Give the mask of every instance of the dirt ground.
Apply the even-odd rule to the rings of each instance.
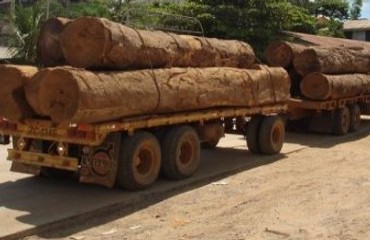
[[[370,137],[353,139],[329,148],[309,148],[289,154],[281,160],[236,174],[216,182],[174,195],[156,203],[140,209],[117,219],[86,230],[84,226],[77,226],[61,230],[56,236],[65,236],[61,239],[175,239],[254,239],[274,240],[285,239],[324,239],[355,240],[370,239]],[[37,237],[31,237],[27,239],[40,239]]]

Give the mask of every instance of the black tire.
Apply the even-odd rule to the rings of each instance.
[[[334,116],[333,133],[336,135],[343,135],[347,134],[350,128],[350,122],[351,116],[348,107],[346,107],[339,109],[335,110]]]
[[[263,117],[264,116],[256,115],[258,116],[253,116],[247,125],[246,136],[247,146],[250,152],[254,154],[258,154],[262,152],[261,151],[259,145],[259,133],[261,124]]]
[[[259,134],[259,144],[260,150],[262,154],[270,155],[274,155],[280,153],[281,150],[284,142],[285,136],[285,125],[284,121],[281,117],[277,116],[270,116],[263,118],[263,119],[261,123]]]
[[[350,132],[354,132],[358,131],[361,127],[361,109],[359,105],[358,104],[354,104],[349,106],[350,116],[350,125],[349,130]]]
[[[139,132],[132,136],[128,136],[123,139],[120,151],[120,157],[117,176],[117,184],[121,187],[128,190],[141,190],[146,189],[153,185],[159,174],[161,162],[161,149],[158,140],[151,133],[145,132]]]
[[[200,163],[200,145],[199,138],[196,132],[192,127],[188,126],[178,126],[170,129],[164,137],[161,145],[162,147],[163,158],[162,159],[162,172],[165,177],[175,180],[179,180],[187,178],[194,174],[198,170]]]

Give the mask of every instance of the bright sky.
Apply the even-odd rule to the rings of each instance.
[[[363,6],[362,13],[362,17],[365,18],[370,18],[370,2],[365,2]]]

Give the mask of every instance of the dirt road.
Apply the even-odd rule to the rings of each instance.
[[[116,213],[116,216],[103,219],[98,218],[87,221],[85,225],[67,226],[63,230],[50,232],[42,237],[47,238],[76,239],[220,239],[278,239],[316,239],[361,240],[370,238],[370,137],[363,135],[359,137],[353,137],[341,142],[336,142],[335,138],[325,143],[320,144],[310,143],[316,146],[287,154],[280,159],[227,177],[216,182],[182,191],[160,199],[148,199],[149,204],[142,206],[136,206],[131,209]],[[40,237],[33,236],[27,239],[39,239]]]

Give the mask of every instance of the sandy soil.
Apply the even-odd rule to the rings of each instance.
[[[324,148],[310,148],[290,154],[282,160],[234,175],[220,181],[179,194],[129,214],[114,221],[79,232],[79,228],[62,230],[57,235],[69,239],[210,239],[265,239],[269,240],[290,239],[324,239],[355,240],[370,239],[370,154],[368,150],[370,145],[370,137],[360,139],[340,144],[328,149]],[[38,239],[38,237],[31,237],[28,239]]]

